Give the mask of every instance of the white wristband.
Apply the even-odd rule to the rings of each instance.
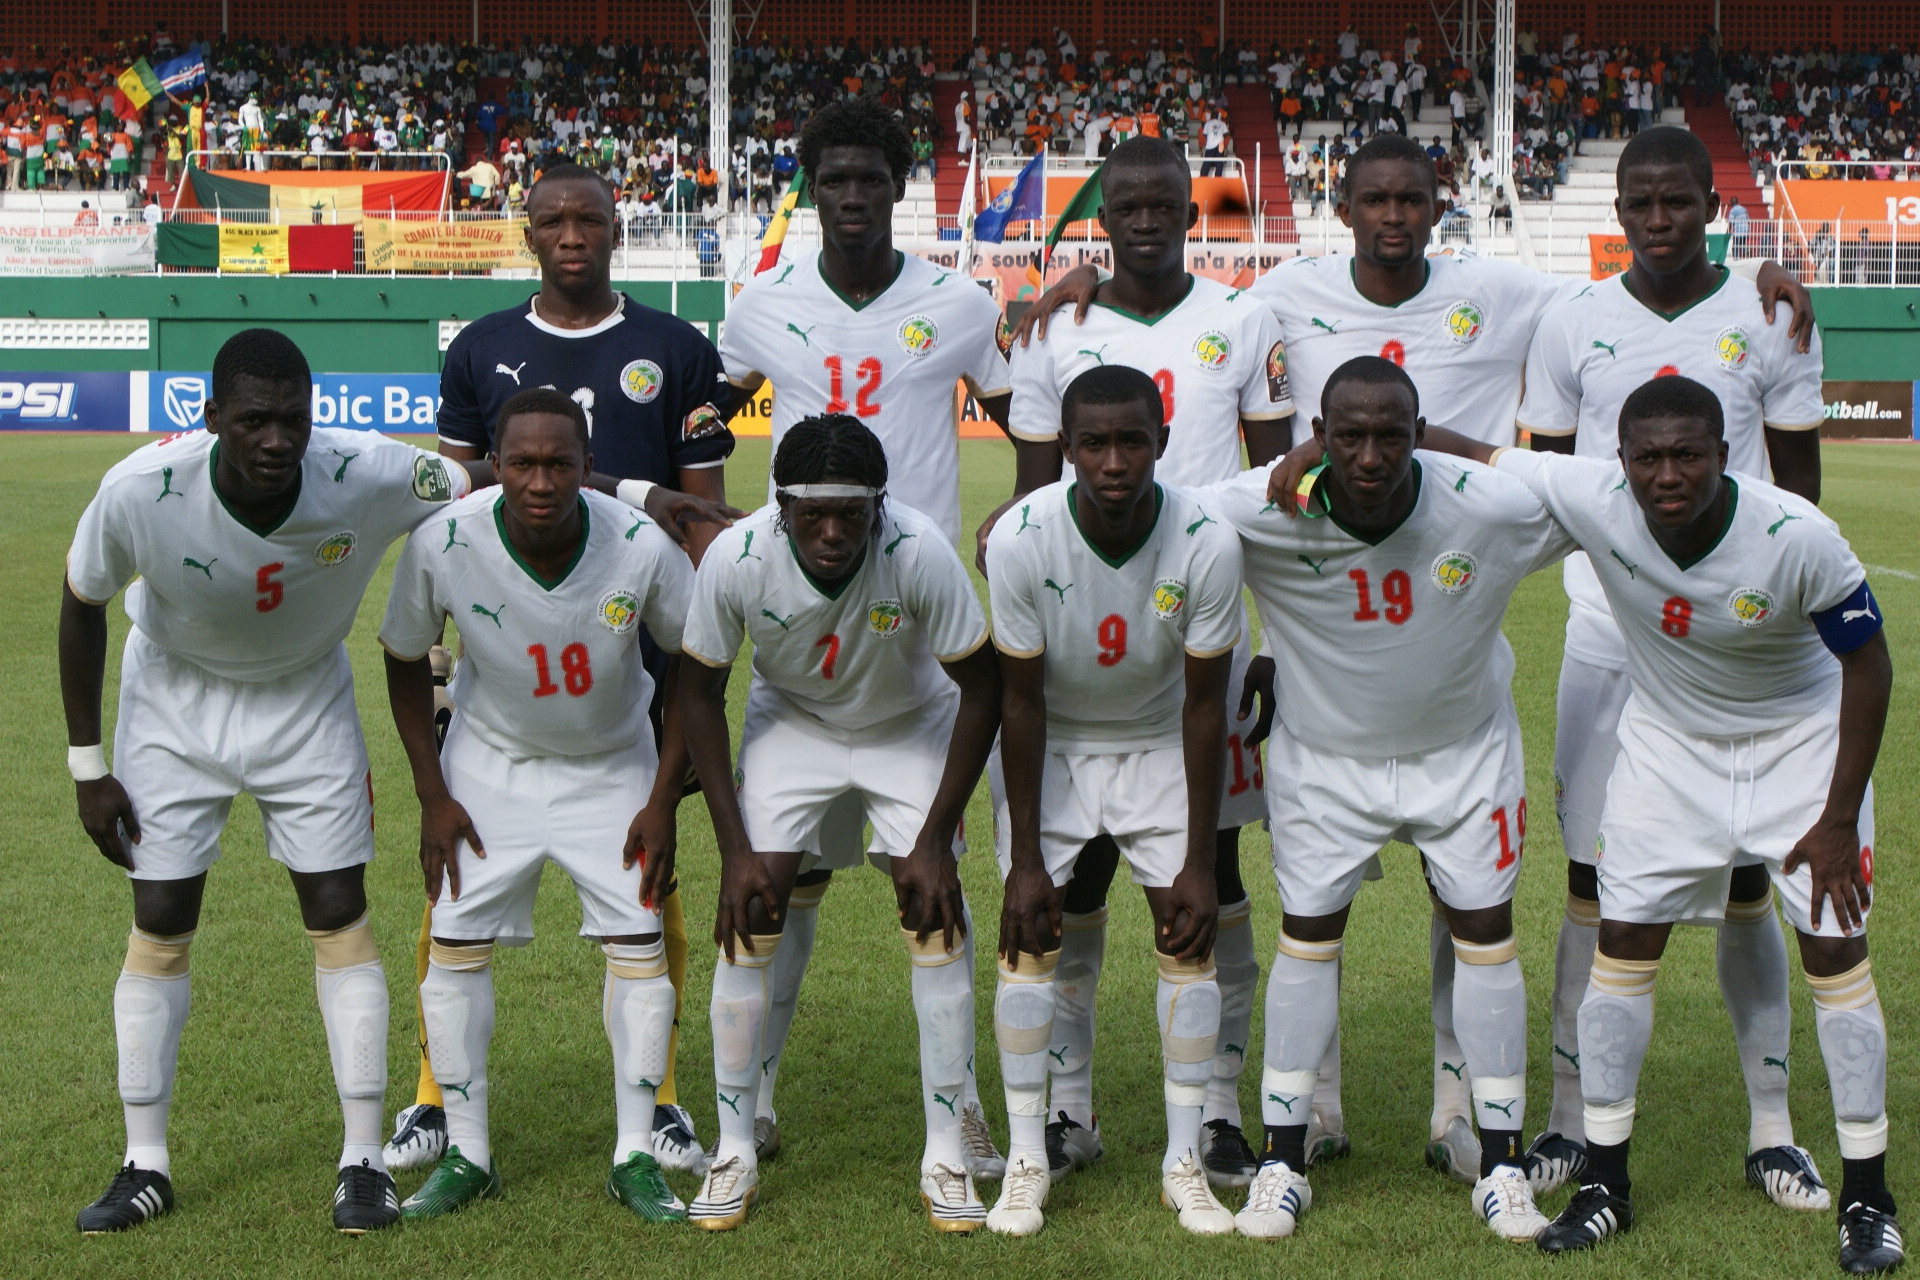
[[[76,783],[93,781],[106,776],[110,773],[106,760],[102,744],[98,743],[86,746],[68,746],[67,763],[70,775]]]
[[[644,510],[644,504],[647,497],[657,486],[653,481],[629,478],[620,480],[616,486],[615,496],[621,501],[631,507]]]

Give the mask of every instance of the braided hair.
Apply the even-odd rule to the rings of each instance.
[[[784,433],[773,459],[772,474],[776,490],[792,485],[838,482],[871,487],[879,496],[873,497],[874,529],[878,529],[888,473],[886,454],[877,436],[856,418],[845,413],[829,413],[799,420]],[[780,497],[781,514],[776,527],[786,532],[786,503],[792,499]]]

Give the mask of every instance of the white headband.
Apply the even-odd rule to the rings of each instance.
[[[778,486],[777,492],[781,495],[795,499],[830,499],[875,498],[883,496],[883,490],[861,485],[825,483],[813,483]]]

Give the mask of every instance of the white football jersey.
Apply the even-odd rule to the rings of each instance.
[[[934,519],[949,544],[958,543],[960,528],[956,382],[964,380],[975,397],[1005,394],[1010,385],[998,306],[968,277],[903,253],[898,276],[886,290],[862,305],[849,303],[820,274],[817,256],[799,256],[751,279],[729,306],[719,348],[728,379],[743,387],[764,376],[774,388],[771,430],[775,450],[788,428],[804,417],[839,411],[859,418],[880,439],[888,458],[890,496]]]
[[[989,535],[986,557],[996,647],[1015,658],[1044,655],[1048,751],[1087,754],[1121,754],[1180,745],[1186,656],[1210,657],[1230,652],[1243,632],[1239,541],[1196,495],[1180,489],[1158,486],[1160,506],[1152,532],[1136,550],[1116,563],[1083,537],[1073,511],[1074,481],[1063,480],[1031,492],[997,522]]]
[[[755,687],[770,690],[797,714],[841,730],[857,730],[898,717],[950,692],[955,686],[937,664],[965,657],[985,642],[988,628],[976,594],[945,530],[918,511],[888,499],[861,567],[833,588],[818,584],[802,567],[772,504],[725,529],[708,548],[698,569],[683,651],[713,668],[733,664],[744,636],[752,640]]]
[[[651,760],[655,748],[648,713],[654,689],[638,648],[641,624],[667,654],[679,650],[694,574],[685,554],[643,514],[610,496],[582,491],[583,537],[578,556],[556,581],[541,580],[507,541],[501,491],[491,487],[456,503],[413,533],[397,564],[379,641],[400,658],[417,658],[438,641],[444,619],[450,618],[461,638],[461,655],[447,694],[476,735],[513,758],[589,755],[641,745]]]
[[[1724,411],[1729,471],[1759,477],[1769,473],[1763,428],[1817,430],[1822,420],[1822,351],[1817,332],[1806,355],[1797,354],[1788,335],[1789,314],[1777,311],[1773,325],[1765,323],[1756,284],[1723,271],[1718,290],[1690,308],[1670,316],[1652,310],[1631,295],[1620,276],[1584,287],[1544,318],[1528,356],[1525,398],[1518,413],[1521,425],[1540,435],[1575,435],[1575,455],[1606,460],[1617,458],[1619,412],[1627,396],[1655,377],[1679,374],[1707,385],[1719,397]],[[1570,602],[1566,649],[1590,664],[1620,670],[1628,660],[1618,628],[1608,616],[1606,598],[1584,554],[1568,560],[1564,578]]]
[[[78,524],[67,562],[68,583],[80,599],[102,604],[130,582],[125,602],[130,621],[157,644],[221,677],[250,683],[271,680],[308,666],[344,640],[388,544],[467,491],[467,472],[432,454],[373,432],[314,427],[300,468],[298,496],[290,513],[272,530],[243,524],[214,488],[217,437],[207,429],[172,436],[141,448],[109,469]]]
[[[1501,454],[1497,468],[1526,482],[1587,552],[1625,643],[1634,695],[1647,713],[1684,732],[1711,737],[1740,737],[1786,727],[1833,711],[1840,681],[1839,663],[1826,648],[1808,617],[1843,602],[1865,579],[1864,570],[1836,525],[1805,499],[1754,477],[1730,474],[1732,512],[1720,539],[1703,557],[1685,567],[1671,559],[1655,540],[1616,460],[1570,458],[1515,450]]]
[[[1567,281],[1514,264],[1444,255],[1427,258],[1428,281],[1418,294],[1393,308],[1366,299],[1355,286],[1351,256],[1299,257],[1281,264],[1257,279],[1250,292],[1273,310],[1286,343],[1288,371],[1301,417],[1295,440],[1308,439],[1312,419],[1321,415],[1321,392],[1333,371],[1358,356],[1381,356],[1404,368],[1418,387],[1421,413],[1429,423],[1495,446],[1511,445],[1527,353],[1535,328],[1553,300],[1567,290]]]
[[[1201,494],[1242,537],[1246,578],[1276,660],[1278,713],[1291,734],[1314,747],[1354,756],[1396,756],[1425,751],[1457,741],[1487,720],[1507,700],[1515,658],[1500,628],[1511,594],[1524,576],[1567,555],[1574,543],[1526,487],[1477,464],[1421,451],[1414,458],[1419,492],[1407,520],[1383,537],[1367,540],[1327,518],[1288,517],[1266,498],[1267,470],[1255,470]]]
[[[1008,425],[1016,439],[1054,442],[1061,432],[1060,407],[1066,387],[1081,373],[1103,364],[1126,365],[1150,374],[1159,388],[1170,440],[1154,471],[1157,482],[1178,487],[1210,484],[1236,475],[1242,466],[1239,420],[1281,419],[1293,412],[1287,369],[1288,355],[1270,313],[1245,295],[1209,278],[1193,276],[1187,296],[1176,308],[1151,321],[1097,302],[1079,326],[1063,315],[1050,325],[1047,338],[1013,350],[1013,396]]]

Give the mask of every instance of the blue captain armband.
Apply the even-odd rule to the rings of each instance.
[[[1811,618],[1825,646],[1835,655],[1845,655],[1863,646],[1881,632],[1883,624],[1878,605],[1864,579],[1850,595],[1833,607],[1812,613]]]

